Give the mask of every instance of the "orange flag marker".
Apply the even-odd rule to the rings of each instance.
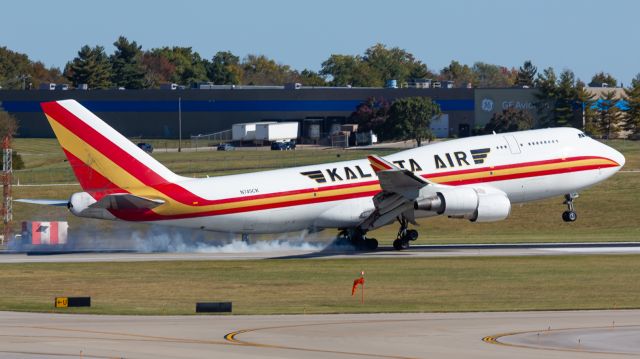
[[[364,271],[362,271],[361,274],[360,278],[355,279],[353,283],[352,290],[352,296],[354,296],[357,289],[358,285],[362,285],[362,291],[361,302],[364,303],[364,292],[365,286]]]

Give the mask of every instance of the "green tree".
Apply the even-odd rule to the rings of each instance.
[[[104,89],[111,86],[112,69],[108,58],[102,46],[96,46],[92,48],[86,45],[79,50],[77,55],[72,62],[68,63],[65,70],[65,75],[76,87],[81,84],[86,84],[93,89]]]
[[[240,58],[229,51],[219,51],[213,56],[212,60],[207,69],[207,72],[209,80],[216,84],[240,84],[242,79],[242,68],[240,65]]]
[[[457,86],[462,87],[466,87],[468,83],[473,86],[477,85],[478,81],[476,75],[471,68],[467,64],[463,65],[458,62],[454,60],[446,67],[442,69],[440,73],[440,77],[444,80],[453,81]]]
[[[390,107],[388,120],[386,122],[383,138],[388,139],[400,139],[405,140],[412,139],[416,140],[418,146],[421,146],[422,141],[432,137],[430,129],[430,123],[433,118],[440,115],[441,112],[438,104],[428,97],[408,97],[397,99]]]
[[[488,134],[495,132],[497,133],[512,132],[531,129],[534,125],[534,119],[528,111],[522,110],[517,110],[512,108],[508,108],[499,113],[494,113],[491,119],[484,127],[483,133]]]
[[[366,63],[358,56],[332,54],[327,60],[323,62],[321,66],[320,75],[332,78],[328,83],[332,86],[354,86],[359,87],[378,86],[382,86],[382,80],[374,76]]]
[[[624,124],[623,126],[624,130],[629,131],[630,135],[634,135],[636,136],[640,134],[640,74],[637,74],[632,81],[631,86],[625,89],[625,94],[624,99],[626,102],[626,108],[624,112]]]
[[[28,83],[30,82],[31,62],[27,55],[15,52],[5,47],[0,47],[0,86],[5,89],[17,89],[28,88]]]
[[[142,64],[145,69],[144,86],[146,88],[156,88],[161,84],[171,82],[179,77],[176,74],[176,66],[172,63],[169,60],[162,52],[148,51],[142,55]]]
[[[590,87],[602,87],[604,83],[605,85],[606,83],[608,87],[616,87],[617,85],[617,81],[611,74],[602,72],[599,72],[593,76],[590,83],[589,84]]]
[[[145,70],[142,61],[142,54],[141,47],[135,41],[131,42],[124,36],[120,36],[113,44],[116,48],[115,52],[111,55],[109,59],[111,63],[112,71],[112,75],[111,80],[114,85],[130,89],[140,89],[145,87]]]
[[[30,76],[30,81],[33,88],[38,88],[41,83],[54,83],[59,84],[66,83],[67,79],[63,75],[59,68],[53,67],[47,68],[42,62],[38,61],[31,63]]]
[[[324,77],[318,73],[312,70],[304,69],[299,75],[299,80],[303,85],[308,86],[326,86],[327,83]]]
[[[379,43],[368,48],[363,56],[362,61],[366,63],[376,79],[383,83],[387,80],[395,79],[399,82],[406,82],[412,77],[425,77],[428,73],[427,66],[415,59],[414,55],[398,47],[388,48],[383,44]]]
[[[166,81],[186,85],[192,85],[200,82],[204,82],[208,80],[207,75],[207,61],[203,60],[199,54],[193,51],[191,47],[167,47],[151,49],[151,57],[159,58],[157,64],[161,66],[165,59],[168,63],[172,64],[175,70],[166,74],[170,76],[166,79]]]
[[[621,110],[617,107],[618,100],[614,91],[607,91],[600,96],[596,110],[598,118],[598,123],[599,132],[608,139],[615,138],[620,129],[621,119],[622,121]]]
[[[582,124],[581,128],[587,133],[591,135],[597,135],[599,130],[596,125],[597,121],[594,107],[595,101],[595,96],[588,91],[585,83],[579,80],[576,83],[576,101],[580,114],[577,122]]]
[[[243,73],[243,83],[249,85],[280,85],[287,83],[295,82],[298,78],[298,74],[287,65],[282,65],[273,60],[263,55],[258,55],[250,54],[245,57],[242,63]]]
[[[477,80],[476,87],[489,88],[498,88],[509,87],[514,83],[514,79],[516,75],[516,70],[514,69],[510,70],[501,66],[481,62],[477,62],[472,66],[472,71]]]
[[[356,111],[353,112],[350,117],[350,121],[358,124],[358,132],[365,132],[372,131],[377,134],[382,134],[385,129],[386,122],[389,116],[390,104],[388,101],[381,97],[369,97],[362,103],[357,106]]]
[[[547,127],[552,126],[555,122],[555,107],[558,95],[557,77],[553,68],[550,67],[545,69],[540,74],[539,72],[534,85],[540,90],[536,94],[536,106],[540,120],[539,127]]]
[[[515,84],[520,87],[526,86],[530,88],[534,87],[535,79],[537,72],[537,67],[535,67],[529,59],[519,68],[517,75]]]
[[[554,110],[554,120],[552,123],[553,126],[568,126],[577,125],[573,122],[576,118],[576,101],[578,93],[577,93],[575,76],[573,72],[569,70],[563,70],[558,81],[557,88]]]

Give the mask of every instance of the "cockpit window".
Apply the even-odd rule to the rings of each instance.
[[[579,132],[578,135],[579,138],[584,138],[589,137],[582,132]]]

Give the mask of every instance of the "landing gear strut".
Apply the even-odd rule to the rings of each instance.
[[[354,229],[348,229],[342,230],[339,234],[336,242],[338,245],[343,244],[349,244],[353,245],[356,249],[361,250],[376,250],[378,246],[378,241],[374,238],[370,238],[366,236],[364,231],[358,228]]]
[[[400,228],[397,235],[397,239],[393,241],[393,246],[395,250],[409,249],[409,241],[415,241],[418,237],[418,232],[415,230],[408,230],[408,221],[403,217],[398,217],[398,221],[400,224]]]
[[[565,199],[564,204],[566,204],[568,208],[568,210],[562,213],[562,219],[566,222],[572,222],[576,221],[577,217],[575,210],[573,200],[579,197],[578,193],[570,193],[565,195]]]

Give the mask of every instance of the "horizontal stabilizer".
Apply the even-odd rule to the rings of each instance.
[[[68,200],[61,200],[41,199],[16,199],[15,202],[43,205],[54,206],[67,206],[68,202]]]
[[[160,206],[166,202],[162,200],[145,198],[131,194],[124,193],[122,194],[111,194],[106,196],[89,206],[91,208],[97,208],[117,210],[151,209]]]

